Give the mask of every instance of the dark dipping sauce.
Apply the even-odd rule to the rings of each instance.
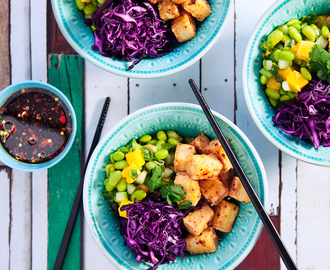
[[[1,144],[7,152],[17,160],[27,163],[39,163],[47,161],[59,155],[63,150],[67,144],[72,134],[72,121],[71,114],[67,107],[61,99],[50,91],[42,88],[26,88],[18,91],[9,97],[3,106],[0,107],[0,126]]]

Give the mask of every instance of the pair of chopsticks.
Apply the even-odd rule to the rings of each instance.
[[[226,153],[233,166],[245,189],[250,198],[250,199],[272,240],[284,263],[289,270],[298,269],[291,257],[274,226],[261,203],[248,179],[238,161],[232,149],[226,139],[221,129],[215,119],[209,107],[200,92],[194,80],[190,79],[189,83],[195,95],[203,110],[213,129],[215,133]]]
[[[58,253],[54,266],[53,270],[59,270],[62,268],[66,253],[67,249],[75,222],[80,206],[83,188],[84,179],[84,175],[90,158],[94,150],[98,143],[103,127],[109,106],[111,100],[109,96],[105,100],[101,114],[99,120],[94,136],[89,152],[88,156],[85,163],[84,171],[81,176],[80,182],[78,187],[76,195],[70,214],[64,234],[62,240]]]

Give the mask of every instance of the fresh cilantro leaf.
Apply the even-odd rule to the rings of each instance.
[[[179,205],[178,210],[188,209],[192,206],[192,202],[190,201],[184,201]]]
[[[283,82],[283,79],[281,75],[277,74],[275,74],[274,77],[276,81],[276,82],[281,83]]]
[[[136,180],[138,176],[138,174],[137,170],[133,169],[132,168],[129,172],[131,177],[132,177],[133,180]]]
[[[312,24],[317,22],[318,21],[318,17],[317,17],[316,13],[312,13],[312,14],[305,16],[302,17],[301,22],[302,23],[307,22],[307,24]]]
[[[311,52],[309,54],[310,59],[308,64],[312,71],[316,72],[317,76],[322,80],[329,80],[330,74],[330,53],[329,53],[320,46],[315,44],[312,48]]]
[[[152,175],[150,179],[146,182],[146,184],[149,188],[150,192],[152,192],[157,188],[161,187],[162,183],[162,169],[158,166],[152,170]]]
[[[143,145],[142,150],[143,156],[146,161],[150,161],[153,160],[153,155],[150,150],[150,149],[144,146]]]
[[[181,196],[172,191],[171,190],[168,194],[168,195],[171,200],[171,201],[175,202],[179,202],[181,198]]]
[[[178,196],[178,200],[174,202],[177,202],[181,199],[185,199],[186,195],[186,193],[184,191],[182,186],[180,185],[175,185],[173,181],[173,185],[169,186],[171,187],[172,194],[173,193]]]

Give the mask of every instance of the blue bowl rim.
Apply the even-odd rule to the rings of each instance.
[[[217,41],[221,35],[229,19],[229,15],[231,11],[233,4],[233,0],[229,0],[229,5],[225,17],[224,21],[219,30],[211,41],[198,53],[190,60],[181,65],[170,70],[159,73],[134,73],[134,70],[131,70],[131,72],[118,70],[104,65],[98,61],[93,60],[93,58],[83,49],[78,46],[74,41],[68,32],[63,22],[59,17],[60,8],[56,5],[56,0],[51,0],[52,7],[55,19],[62,33],[65,38],[75,51],[85,59],[94,65],[102,69],[112,73],[118,75],[125,77],[134,78],[147,78],[147,79],[164,77],[176,73],[185,69],[197,62],[201,58],[206,54]]]
[[[40,87],[48,90],[60,97],[70,111],[72,119],[72,133],[70,139],[65,148],[59,155],[52,159],[48,161],[42,163],[36,164],[30,164],[15,160],[0,144],[0,160],[6,165],[10,167],[21,171],[32,172],[43,170],[49,168],[53,166],[63,159],[70,149],[75,139],[76,131],[77,127],[76,116],[73,108],[70,102],[64,94],[60,90],[53,86],[44,82],[29,80],[13,84],[8,86],[0,92],[0,107],[4,104],[9,97],[9,96],[23,88]]]
[[[292,149],[289,145],[282,143],[276,140],[265,128],[258,117],[258,114],[254,110],[249,98],[249,92],[247,84],[247,68],[249,60],[250,49],[254,42],[254,38],[260,28],[264,23],[264,22],[275,9],[293,1],[294,0],[278,0],[273,4],[269,7],[259,20],[255,26],[253,30],[247,43],[244,55],[242,67],[242,82],[244,98],[249,111],[252,118],[259,129],[266,138],[280,150],[299,160],[303,161],[310,164],[327,167],[330,167],[330,162],[326,162],[316,159],[312,158],[311,159],[309,155],[307,156],[302,155],[300,152],[298,153]]]
[[[106,133],[93,152],[90,160],[95,160],[102,147],[108,139],[109,135],[113,133],[129,119],[133,118],[137,115],[142,114],[147,111],[159,108],[176,107],[182,107],[198,109],[204,114],[201,107],[195,104],[178,102],[172,102],[168,103],[161,103],[149,106],[138,110],[126,116]],[[86,170],[83,190],[83,209],[85,214],[85,218],[90,232],[95,242],[107,259],[119,269],[125,270],[128,269],[118,263],[107,251],[100,240],[95,233],[97,226],[89,216],[90,215],[87,195],[88,185],[88,181],[86,180],[91,173],[93,165],[90,161]],[[249,147],[256,161],[259,166],[262,177],[262,181],[264,188],[264,201],[263,206],[265,207],[268,203],[268,185],[266,172],[260,157],[253,145],[244,133],[231,121],[222,115],[212,110],[211,109],[212,114],[226,123],[238,133]],[[251,251],[255,245],[262,231],[263,225],[259,217],[257,217],[258,226],[257,227],[255,236],[249,246],[231,266],[228,270],[234,269],[236,267],[242,262]]]

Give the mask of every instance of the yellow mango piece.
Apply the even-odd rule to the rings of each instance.
[[[308,41],[303,41],[305,40],[301,41],[296,44],[298,47],[297,52],[295,54],[295,58],[298,59],[306,61],[309,61],[309,53],[311,52],[312,48],[315,44],[314,42]]]
[[[330,31],[327,35],[328,41],[329,43],[330,41]],[[330,47],[329,45],[328,51],[330,52]]]
[[[301,42],[296,43],[295,45],[291,46],[291,49],[290,49],[295,55],[297,53],[300,43]]]
[[[140,167],[136,166],[138,165],[133,164],[131,165],[130,165],[122,170],[122,178],[125,178],[127,183],[133,183],[135,181],[132,177],[132,170],[135,170],[137,173],[137,178],[138,176],[141,172],[139,170]]]
[[[266,85],[268,89],[269,88],[272,89],[276,91],[278,91],[281,87],[281,83],[277,82],[274,76],[272,76],[268,81]]]
[[[301,89],[309,83],[309,81],[304,78],[301,74],[300,72],[296,71],[292,71],[286,78],[289,85],[292,90],[297,93],[301,91]]]
[[[133,164],[137,166],[138,168],[142,167],[145,163],[145,162],[142,151],[139,149],[138,149],[134,151],[126,154],[126,160],[128,164],[129,165],[133,165]]]
[[[293,66],[292,68],[288,68],[283,70],[279,69],[277,71],[278,74],[282,76],[282,78],[284,81],[287,80],[287,76],[293,71],[295,70]]]
[[[126,210],[122,211],[120,210],[121,206],[129,204],[133,204],[134,202],[128,200],[120,202],[118,210],[119,215],[122,217],[127,218],[127,212]]]

